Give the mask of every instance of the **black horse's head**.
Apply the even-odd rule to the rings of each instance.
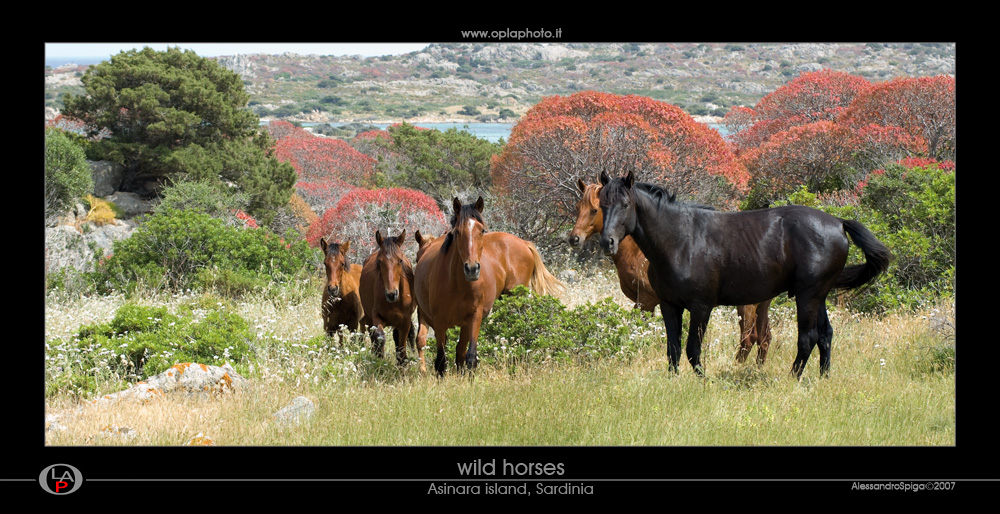
[[[631,171],[624,177],[610,178],[603,170],[599,179],[602,185],[599,196],[599,204],[603,214],[603,227],[601,231],[601,245],[606,255],[613,255],[617,252],[620,242],[626,235],[630,235],[635,228],[636,218],[634,204],[635,198],[633,192],[634,177]]]

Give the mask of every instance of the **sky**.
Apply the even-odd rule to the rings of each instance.
[[[122,51],[141,48],[148,46],[159,51],[176,46],[182,49],[189,49],[203,57],[215,57],[227,55],[264,53],[265,54],[279,54],[290,52],[305,55],[361,55],[365,57],[402,54],[424,49],[429,43],[45,43],[46,65],[52,60],[69,60],[83,58],[106,60]]]

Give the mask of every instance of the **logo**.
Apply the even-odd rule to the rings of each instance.
[[[42,488],[52,494],[63,495],[69,494],[79,489],[83,481],[82,475],[78,469],[73,466],[66,464],[54,464],[43,469],[39,477],[39,482]]]

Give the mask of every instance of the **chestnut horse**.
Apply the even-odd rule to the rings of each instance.
[[[820,376],[829,374],[833,330],[826,310],[826,298],[831,290],[861,287],[886,271],[891,257],[889,250],[858,221],[840,219],[817,209],[794,205],[740,212],[720,212],[685,205],[659,186],[636,182],[631,171],[626,177],[612,178],[601,172],[600,208],[605,216],[600,245],[611,256],[617,251],[624,236],[630,235],[650,261],[648,280],[659,298],[668,340],[669,368],[676,373],[680,354],[681,319],[685,309],[690,312],[686,351],[689,362],[700,376],[704,373],[700,360],[701,344],[712,309],[718,305],[736,305],[760,302],[785,292],[796,301],[798,333],[798,352],[790,371],[800,378],[814,347],[819,346]],[[849,246],[852,242],[862,250],[866,263],[846,266]]]
[[[540,294],[549,294],[562,287],[546,269],[535,246],[510,234],[488,232],[482,214],[484,203],[481,196],[475,204],[462,205],[457,197],[453,201],[454,214],[452,218],[450,231],[441,237],[425,242],[418,234],[418,244],[422,245],[418,253],[414,282],[420,326],[417,337],[417,347],[423,369],[423,351],[426,344],[427,327],[433,328],[437,344],[435,368],[439,375],[443,375],[446,368],[445,346],[447,330],[454,326],[460,326],[460,335],[456,350],[456,367],[474,369],[478,363],[477,343],[480,326],[498,297],[518,285],[524,285]]]
[[[636,307],[652,313],[660,301],[650,285],[647,274],[649,263],[630,235],[621,239],[617,253],[612,256],[618,275],[621,289],[626,296],[635,303]],[[756,361],[759,367],[764,365],[771,338],[768,315],[770,299],[757,304],[736,306],[741,334],[740,345],[735,361],[744,363],[754,344],[758,345]],[[578,205],[577,219],[568,239],[569,244],[579,249],[588,238],[601,232],[603,225],[603,214],[599,205],[600,184],[586,184],[578,178],[577,186],[582,195]]]
[[[324,265],[326,272],[326,283],[323,290],[322,303],[322,313],[326,334],[333,335],[342,324],[352,331],[356,331],[364,314],[361,300],[358,292],[362,266],[358,264],[351,264],[347,258],[347,253],[350,247],[350,242],[328,244],[325,238],[321,238],[320,244],[324,255]]]
[[[385,325],[393,328],[397,365],[402,366],[406,361],[406,344],[414,342],[416,331],[412,329],[412,316],[416,306],[412,293],[413,283],[413,269],[409,260],[403,252],[403,245],[405,238],[405,229],[398,237],[383,238],[380,231],[376,231],[375,238],[379,248],[367,258],[363,266],[360,281],[361,302],[365,311],[360,323],[363,328],[376,327],[371,335],[374,353],[380,357],[384,357]]]

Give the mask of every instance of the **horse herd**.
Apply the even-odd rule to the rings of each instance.
[[[721,212],[708,207],[681,202],[657,185],[636,182],[632,173],[614,179],[601,172],[599,185],[577,181],[581,196],[576,223],[567,241],[579,248],[587,238],[599,234],[603,250],[614,259],[622,290],[638,307],[651,312],[659,304],[666,328],[669,366],[676,374],[680,355],[681,318],[685,309],[691,313],[685,354],[697,374],[702,375],[701,344],[712,309],[718,305],[737,305],[741,334],[737,362],[744,362],[754,345],[758,345],[757,364],[763,366],[771,337],[767,313],[772,299],[784,291],[797,302],[798,350],[791,372],[799,378],[814,347],[819,346],[821,376],[829,373],[832,332],[824,301],[832,289],[854,289],[872,281],[889,267],[890,251],[857,221],[840,219],[811,207],[789,206],[739,212]],[[463,204],[455,197],[449,231],[437,238],[414,233],[419,248],[414,266],[403,252],[406,231],[393,238],[375,232],[377,248],[362,265],[349,263],[349,242],[338,244],[321,240],[327,277],[322,300],[324,328],[331,335],[343,324],[350,330],[370,329],[374,353],[384,357],[385,327],[392,327],[398,364],[406,363],[406,342],[416,345],[420,370],[425,372],[424,351],[429,327],[434,330],[437,343],[435,370],[442,376],[446,369],[445,335],[450,327],[460,327],[455,366],[474,369],[478,363],[477,343],[480,326],[498,297],[521,284],[542,295],[558,292],[563,286],[547,271],[534,244],[507,233],[488,231],[482,215],[484,204],[481,196],[475,204]],[[846,267],[849,240],[862,249],[866,263]],[[413,311],[417,312],[418,328],[413,328]]]

